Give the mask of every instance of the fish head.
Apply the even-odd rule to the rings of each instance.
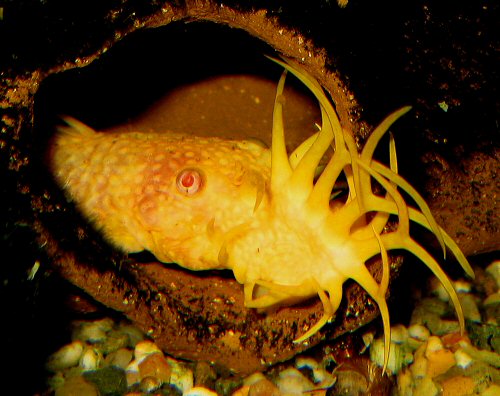
[[[270,154],[268,148],[251,141],[240,141],[218,138],[203,138],[172,133],[112,132],[98,132],[72,118],[66,118],[67,126],[61,128],[54,140],[50,153],[51,167],[57,181],[80,210],[112,244],[126,252],[151,251],[161,262],[174,262],[194,270],[221,267],[218,255],[227,232],[251,217],[261,202],[266,201],[267,187],[270,175]]]

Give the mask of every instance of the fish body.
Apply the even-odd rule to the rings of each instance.
[[[342,284],[350,278],[361,285],[379,306],[383,320],[385,339],[384,363],[389,359],[390,325],[386,296],[389,280],[388,250],[407,250],[425,263],[441,281],[455,307],[461,328],[464,329],[464,315],[453,285],[436,260],[410,234],[410,224],[418,224],[434,234],[444,252],[451,251],[468,275],[474,275],[469,263],[456,244],[436,222],[424,200],[412,186],[398,174],[394,139],[390,139],[390,160],[388,166],[372,158],[376,147],[391,125],[411,108],[404,107],[391,114],[371,133],[362,150],[358,150],[351,133],[342,128],[333,107],[318,82],[303,70],[275,59],[285,70],[278,84],[273,113],[272,147],[268,149],[252,142],[164,133],[109,133],[97,132],[73,119],[67,119],[68,126],[62,128],[55,138],[51,156],[52,169],[57,181],[79,208],[114,245],[126,252],[149,250],[162,262],[174,262],[190,270],[231,269],[238,282],[244,285],[245,305],[251,308],[266,308],[278,305],[288,305],[316,296],[322,300],[324,316],[295,341],[300,342],[315,334],[333,317],[342,300]],[[300,144],[291,154],[287,152],[283,119],[283,90],[287,71],[291,73],[306,85],[318,100],[321,110],[320,131]],[[366,261],[375,256],[382,257],[382,278],[377,281],[366,267]],[[331,193],[338,181],[347,181],[348,193],[341,197]],[[408,206],[400,190],[411,197],[416,206]],[[372,188],[373,179],[385,190],[382,194]],[[385,228],[391,216],[397,227]]]

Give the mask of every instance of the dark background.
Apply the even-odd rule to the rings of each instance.
[[[246,11],[264,9],[283,25],[298,30],[320,48],[325,48],[329,56],[329,67],[338,71],[360,104],[364,120],[373,126],[394,109],[406,104],[414,105],[412,116],[402,122],[402,128],[419,139],[402,139],[402,167],[410,167],[423,152],[438,149],[443,156],[460,166],[459,157],[475,150],[491,152],[498,148],[500,103],[499,97],[500,5],[497,1],[350,1],[345,9],[340,9],[334,1],[227,1],[220,4]],[[20,394],[31,394],[44,388],[43,362],[51,351],[64,343],[68,309],[60,296],[72,294],[71,287],[51,274],[43,249],[35,241],[35,235],[30,226],[29,197],[18,194],[19,181],[16,174],[7,171],[11,160],[2,153],[0,158],[2,207],[0,215],[0,302],[4,356],[10,368],[1,377]],[[150,83],[169,60],[162,59],[162,46],[175,46],[190,69],[185,70],[186,76],[225,72],[223,65],[233,45],[239,47],[230,54],[236,61],[230,72],[261,64],[255,55],[268,48],[245,34],[224,27],[201,24],[186,25],[182,22],[159,30],[135,33],[111,49],[114,53],[86,69],[77,69],[46,83],[55,93],[70,81],[87,89],[88,95],[66,105],[75,109],[90,101],[90,109],[100,108],[96,122],[111,123],[121,110],[137,111],[136,103],[124,103],[97,90],[100,83],[92,79],[96,74],[107,81],[111,93],[123,88],[119,82],[133,71],[146,79],[126,87],[139,97],[154,100],[164,87]],[[163,2],[134,0],[106,1],[56,0],[22,1],[0,1],[4,13],[0,24],[0,77],[7,86],[9,79],[28,74],[37,69],[47,71],[64,61],[92,54],[117,32],[133,25],[135,21],[161,8]],[[40,118],[41,126],[51,109],[51,99],[38,105],[35,116]],[[34,281],[27,280],[27,274],[37,259],[42,266]],[[11,114],[14,109],[0,108],[0,115]],[[40,93],[50,98],[49,88],[42,86]],[[446,113],[438,106],[441,101],[449,105]],[[117,71],[112,65],[123,65],[126,59],[128,64]],[[183,1],[169,2],[181,8]],[[413,175],[412,183],[419,185],[418,177]]]

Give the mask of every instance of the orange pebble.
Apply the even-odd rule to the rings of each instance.
[[[170,366],[164,357],[161,353],[153,353],[148,356],[141,362],[138,364],[140,376],[142,378],[148,377],[150,376],[159,379],[162,383],[166,383],[170,381],[171,370]]]
[[[272,382],[267,379],[263,379],[250,386],[249,393],[248,391],[248,396],[279,396],[280,394],[279,389]]]
[[[462,335],[460,333],[456,332],[454,333],[447,334],[442,337],[441,338],[442,341],[444,346],[451,349],[454,351],[459,348],[459,344],[462,340],[470,344],[471,342],[469,338],[466,334]]]
[[[246,385],[242,387],[241,387],[231,394],[231,396],[248,396],[249,392],[250,386]]]
[[[427,354],[427,375],[432,378],[444,373],[456,364],[454,353],[449,350],[443,349]]]
[[[126,373],[127,386],[131,386],[134,384],[139,383],[141,378],[140,377],[139,373],[136,371],[131,370],[127,370]]]
[[[474,381],[472,378],[464,376],[457,376],[448,379],[442,382],[442,396],[463,396],[470,395],[474,394]]]

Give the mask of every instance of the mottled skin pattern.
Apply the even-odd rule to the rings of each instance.
[[[161,262],[174,262],[193,270],[223,268],[218,259],[224,235],[253,216],[256,200],[262,186],[270,183],[270,151],[252,142],[195,137],[186,135],[141,133],[97,133],[77,121],[67,118],[68,122],[74,130],[67,129],[57,140],[54,147],[53,163],[57,180],[64,186],[68,187],[78,206],[108,238],[113,243],[127,252],[151,251]],[[185,169],[199,170],[203,179],[201,188],[192,196],[176,187],[177,176]]]
[[[349,277],[360,284],[379,305],[384,325],[385,343],[384,360],[387,365],[390,341],[389,313],[385,297],[389,279],[388,249],[404,249],[415,255],[433,271],[451,296],[462,330],[464,326],[463,313],[454,287],[435,259],[410,236],[410,224],[416,223],[433,233],[444,251],[450,250],[468,274],[473,277],[473,271],[457,245],[436,222],[423,198],[398,174],[394,140],[390,139],[390,162],[388,167],[372,158],[380,140],[394,122],[411,108],[405,107],[389,115],[372,133],[359,153],[351,134],[343,130],[332,105],[317,82],[304,71],[280,61],[276,61],[303,82],[319,100],[322,118],[320,131],[305,141],[290,154],[286,151],[282,111],[286,71],[278,84],[273,116],[272,146],[270,150],[252,142],[154,133],[99,133],[70,117],[55,139],[51,158],[54,176],[80,209],[113,244],[129,253],[148,249],[162,262],[173,262],[192,270],[226,268],[232,270],[238,282],[244,285],[245,305],[254,309],[294,303],[318,295],[324,306],[324,316],[295,342],[301,342],[315,333],[333,317],[342,299],[342,285]],[[381,255],[383,266],[382,279],[378,283],[365,266],[367,259]],[[346,180],[348,193],[337,197],[335,185]],[[398,189],[404,191],[415,201],[416,207],[408,206]],[[385,231],[390,215],[397,220],[397,229]],[[373,178],[385,189],[385,194],[375,193],[372,188]],[[320,165],[326,155],[327,165]]]

